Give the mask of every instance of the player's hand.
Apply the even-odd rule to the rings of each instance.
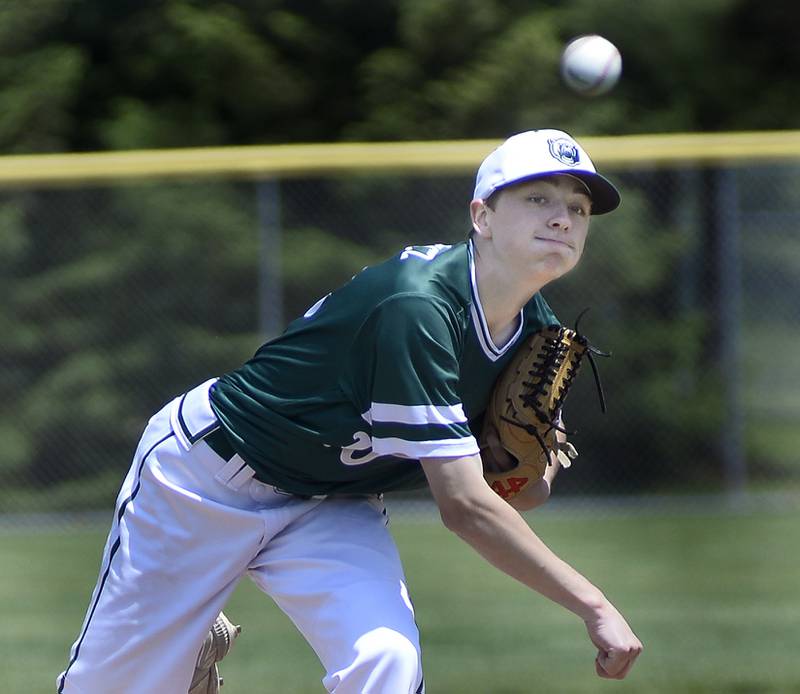
[[[595,662],[595,668],[599,677],[612,679],[622,679],[627,675],[643,648],[642,643],[636,636],[620,613],[609,603],[606,608],[585,622],[590,638],[598,650]]]
[[[487,424],[485,434],[485,447],[481,449],[481,456],[483,464],[484,472],[503,472],[511,470],[516,467],[518,461],[507,451],[503,448],[498,435],[496,429]]]
[[[535,482],[527,485],[521,492],[506,501],[519,512],[528,511],[538,507],[545,503],[550,496],[551,486],[557,470],[560,466],[556,456],[554,452],[551,455],[553,463],[548,467],[543,477]],[[518,465],[518,461],[507,451],[503,447],[495,428],[487,425],[484,431],[483,441],[485,445],[480,451],[484,472],[503,472],[511,470]],[[556,436],[561,436],[560,431]]]

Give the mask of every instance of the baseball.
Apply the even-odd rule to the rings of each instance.
[[[561,74],[564,81],[574,91],[587,96],[595,96],[608,92],[617,82],[621,74],[622,62],[620,53],[615,45],[600,35],[584,35],[571,40],[566,46],[561,57]]]

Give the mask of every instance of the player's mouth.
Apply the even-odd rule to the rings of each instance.
[[[535,239],[541,241],[552,243],[565,246],[571,249],[574,249],[574,247],[569,241],[561,239],[548,237],[536,236],[535,235]]]

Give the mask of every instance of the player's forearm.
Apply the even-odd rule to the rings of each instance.
[[[472,546],[489,562],[507,574],[587,620],[609,604],[602,593],[586,579],[555,555],[530,528],[517,511],[493,492],[483,479],[481,458],[477,455],[460,458],[429,459],[421,461],[445,525]]]
[[[497,503],[492,499],[473,507],[456,521],[446,522],[451,529],[474,548],[491,564],[544,596],[565,607],[583,619],[588,620],[608,606],[608,602],[602,592],[578,572],[552,552],[532,530],[516,511],[497,497]]]

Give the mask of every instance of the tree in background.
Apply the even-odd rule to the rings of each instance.
[[[672,0],[563,1],[483,0],[388,0],[383,2],[304,0],[146,0],[107,2],[103,0],[7,0],[0,8],[0,152],[71,151],[362,139],[445,139],[500,137],[535,124],[557,124],[579,134],[795,128],[800,99],[795,83],[800,67],[800,44],[795,39],[791,5],[741,0]],[[563,42],[577,34],[601,33],[619,45],[625,60],[622,83],[603,99],[587,100],[569,93],[558,80],[556,64]]]
[[[744,0],[543,1],[403,0],[371,3],[360,0],[250,0],[208,2],[204,0],[8,0],[0,6],[0,153],[110,150],[316,141],[498,138],[528,127],[557,126],[578,135],[646,132],[795,127],[800,97],[795,85],[800,57],[788,6]],[[7,192],[0,201],[0,285],[6,300],[0,308],[4,392],[16,394],[0,406],[0,481],[19,509],[27,507],[18,485],[59,484],[66,508],[75,504],[70,485],[98,475],[116,484],[144,416],[165,396],[245,359],[256,344],[257,212],[251,187],[223,183],[126,186],[81,191]],[[602,366],[614,409],[598,421],[592,406],[574,413],[608,463],[595,483],[627,481],[641,486],[674,479],[673,470],[689,457],[713,460],[708,442],[719,407],[702,365],[706,320],[676,299],[683,258],[703,244],[682,234],[670,178],[625,177],[626,206],[608,234],[608,254],[591,256],[576,281],[551,297],[566,323],[593,297],[585,329],[618,357]],[[446,181],[353,178],[281,183],[285,315],[292,318],[334,285],[403,244],[461,239],[468,226],[464,203],[472,188],[469,177]],[[610,95],[590,101],[568,92],[558,79],[557,60],[565,40],[589,31],[604,34],[622,48],[624,79]],[[106,503],[109,489],[102,486],[86,503]],[[627,258],[625,271],[609,257]],[[431,210],[421,226],[417,209]]]

